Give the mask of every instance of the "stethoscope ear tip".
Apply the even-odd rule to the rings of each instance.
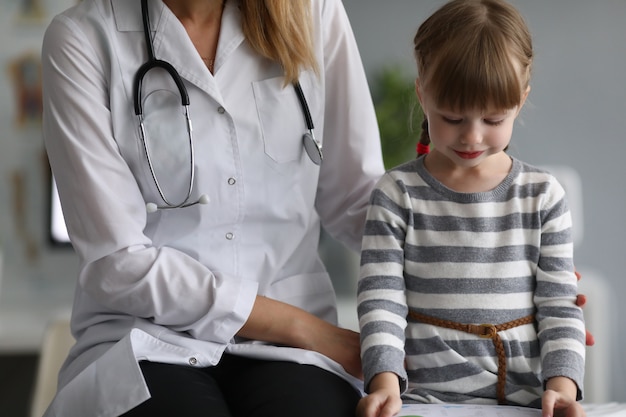
[[[208,204],[210,201],[209,197],[205,194],[203,194],[199,197],[198,202],[200,204]]]
[[[156,212],[158,207],[157,206],[155,203],[147,203],[146,206],[146,210],[148,213],[152,213]]]

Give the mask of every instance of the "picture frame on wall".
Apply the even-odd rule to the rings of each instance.
[[[45,9],[42,3],[42,0],[20,0],[18,20],[26,22],[43,22],[46,17]]]

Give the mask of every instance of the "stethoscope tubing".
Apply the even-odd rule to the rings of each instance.
[[[135,113],[139,120],[140,137],[150,173],[160,197],[166,206],[159,206],[153,203],[148,203],[149,209],[156,208],[162,209],[173,208],[180,208],[199,203],[201,201],[189,202],[193,193],[193,187],[195,176],[195,149],[193,141],[193,130],[189,110],[189,106],[190,102],[188,93],[182,79],[174,67],[169,63],[165,61],[156,59],[151,36],[149,14],[147,4],[149,0],[141,0],[141,5],[143,29],[146,46],[148,53],[148,59],[138,70],[135,75],[133,88],[134,104]],[[166,196],[156,174],[150,153],[144,122],[142,103],[142,86],[145,75],[151,70],[157,68],[164,69],[170,76],[176,85],[180,96],[187,129],[189,146],[190,172],[186,195],[182,201],[178,202],[172,202]]]
[[[156,209],[167,209],[188,207],[197,204],[202,204],[208,202],[208,197],[203,194],[197,201],[190,201],[192,195],[195,178],[195,148],[193,138],[193,132],[189,109],[190,102],[188,93],[181,76],[171,64],[166,61],[160,60],[155,57],[154,48],[150,31],[150,23],[148,7],[148,0],[141,0],[141,8],[144,36],[149,59],[140,66],[135,75],[133,86],[134,111],[139,121],[139,131],[140,137],[150,173],[160,197],[165,204],[163,207],[150,202],[146,205],[149,212],[156,211]],[[166,71],[175,83],[179,92],[186,122],[190,152],[190,172],[187,193],[184,199],[178,203],[174,203],[167,199],[157,177],[151,157],[144,124],[142,101],[142,88],[144,78],[149,71],[157,68],[161,68]],[[320,165],[323,159],[321,143],[314,137],[314,126],[309,107],[300,82],[296,81],[293,85],[302,109],[306,125],[308,131],[302,136],[303,147],[313,163]]]

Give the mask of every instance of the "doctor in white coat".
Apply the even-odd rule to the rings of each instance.
[[[340,0],[194,0],[147,0],[142,7],[142,0],[84,0],[52,20],[43,43],[44,141],[58,186],[70,238],[81,260],[72,318],[72,331],[77,341],[60,372],[58,392],[46,415],[62,417],[171,415],[234,416],[351,416],[359,396],[360,364],[357,333],[337,327],[335,296],[329,277],[317,253],[321,226],[349,247],[358,251],[369,193],[383,169],[376,119],[357,46]],[[292,86],[298,80],[303,96]]]

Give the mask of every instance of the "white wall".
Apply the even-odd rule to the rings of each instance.
[[[626,317],[626,282],[623,278],[626,268],[624,238],[626,234],[626,193],[624,182],[626,175],[626,36],[626,0],[511,0],[525,16],[533,34],[536,56],[530,96],[514,134],[511,151],[513,155],[536,165],[568,165],[577,169],[582,179],[583,192],[584,236],[576,251],[576,263],[580,270],[595,271],[586,278],[591,281],[595,275],[606,278],[612,291],[612,299],[592,299],[588,302],[602,304],[615,319],[615,338],[605,337],[597,342],[598,348],[611,352],[612,384],[610,398],[615,401],[626,401],[626,363],[622,348],[626,343],[626,324],[617,318]],[[404,65],[409,73],[414,74],[414,62],[412,56],[412,38],[419,24],[443,2],[432,0],[343,0],[351,20],[369,78],[384,66],[394,64]],[[586,287],[595,285],[587,280]]]
[[[39,58],[43,33],[52,15],[73,4],[78,0],[0,0],[0,251],[5,259],[0,270],[0,353],[34,351],[40,342],[47,320],[61,314],[66,314],[71,304],[73,285],[76,276],[77,259],[71,251],[52,248],[48,244],[47,226],[48,192],[46,177],[47,169],[41,137],[40,124],[36,117],[28,117],[20,124],[19,95],[21,90],[16,79],[15,64],[25,57],[32,57],[36,63]],[[36,81],[38,75],[36,71],[29,74]]]

